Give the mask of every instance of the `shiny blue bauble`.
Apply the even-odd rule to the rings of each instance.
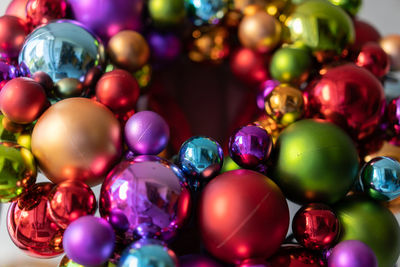
[[[84,77],[88,70],[102,63],[103,59],[104,49],[101,43],[96,37],[77,22],[70,20],[59,20],[38,28],[33,31],[26,39],[22,49],[19,55],[19,63],[24,63],[29,69],[32,74],[39,71],[45,72],[56,82],[64,78],[74,78],[83,81]]]
[[[364,165],[361,171],[360,176],[360,180],[363,191],[373,198],[378,200],[385,201],[389,201],[394,199],[400,196],[400,163],[392,158],[386,157],[378,157],[373,159]]]
[[[199,26],[203,24],[217,24],[224,16],[228,10],[228,0],[185,0],[185,5],[188,12],[189,16],[193,21],[195,25]]]

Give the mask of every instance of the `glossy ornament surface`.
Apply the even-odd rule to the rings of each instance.
[[[283,245],[278,251],[278,252],[271,257],[268,261],[270,263],[270,267],[317,267],[326,266],[321,258],[318,254],[314,252],[297,245]]]
[[[23,46],[26,35],[28,32],[27,27],[25,23],[21,18],[13,16],[8,15],[0,16],[0,27],[2,30],[0,33],[0,43],[2,44],[0,48],[0,57],[7,59],[15,59]]]
[[[170,130],[168,124],[161,116],[154,112],[150,111],[141,111],[131,116],[128,120],[125,126],[125,139],[128,146],[131,151],[138,155],[155,155],[159,154],[163,150],[164,150],[168,143],[170,134]]]
[[[107,261],[111,255],[114,249],[115,235],[111,225],[106,220],[92,216],[84,216],[76,220],[69,225],[65,231],[63,238],[63,245],[67,256],[78,264],[91,266],[95,265],[99,265]]]
[[[255,168],[262,164],[266,164],[269,157],[271,153],[272,149],[273,142],[271,137],[266,130],[260,127],[256,126],[248,125],[250,126],[245,126],[235,131],[231,136],[229,140],[229,153],[231,157],[236,163],[245,168]]]
[[[53,81],[50,76],[46,73],[41,71],[37,72],[36,72],[32,75],[32,79],[41,85],[44,90],[45,90],[47,97],[54,97],[54,85]]]
[[[5,13],[6,15],[10,15],[18,17],[24,20],[26,20],[26,5],[29,0],[12,0],[9,4],[7,8]]]
[[[48,212],[55,223],[64,229],[72,222],[80,217],[87,215],[94,215],[97,208],[97,202],[94,194],[90,187],[81,181],[77,180],[67,180],[58,184],[53,188],[48,197]]]
[[[355,16],[358,12],[362,4],[362,0],[329,0],[331,3],[339,7],[340,7],[352,16]]]
[[[353,20],[355,31],[355,41],[353,45],[352,45],[350,49],[356,52],[360,50],[363,45],[369,42],[379,43],[381,36],[377,29],[373,26],[367,22],[361,20],[357,18],[353,18]]]
[[[203,241],[206,249],[216,257],[226,262],[237,263],[250,258],[267,258],[277,251],[286,236],[289,223],[289,212],[285,197],[275,183],[262,174],[249,170],[236,170],[223,173],[207,184],[203,191],[199,206],[199,223]]]
[[[371,267],[378,267],[377,259],[372,249],[362,242],[357,240],[349,240],[341,242],[334,247],[328,259],[328,267],[362,267],[366,266]]]
[[[26,7],[27,21],[32,29],[37,27],[41,25],[48,24],[50,21],[63,18],[66,16],[67,3],[66,0],[28,0]]]
[[[49,108],[40,118],[33,129],[32,136],[32,151],[39,165],[48,178],[57,183],[70,179],[75,179],[80,180],[90,185],[94,185],[100,183],[109,170],[118,160],[121,154],[121,134],[120,125],[114,116],[106,107],[99,103],[85,98],[69,98],[56,103]]]
[[[372,133],[378,125],[383,115],[385,104],[385,98],[383,88],[378,79],[373,76],[370,72],[353,64],[347,64],[329,69],[322,77],[314,82],[308,92],[308,104],[311,114],[316,114],[338,125],[342,128],[351,136],[355,139],[361,139],[366,137]]]
[[[315,203],[304,205],[300,210],[298,210],[293,219],[292,226],[294,236],[300,244],[307,248],[315,250],[324,250],[333,246],[338,236],[340,228],[339,221],[332,209],[323,204]]]
[[[186,14],[184,0],[149,0],[148,4],[149,14],[154,24],[159,27],[166,27],[175,26],[183,22]]]
[[[0,91],[1,91],[5,84],[9,81],[17,77],[18,77],[18,68],[9,63],[5,60],[1,60],[0,63]]]
[[[32,73],[39,71],[45,72],[51,77],[54,82],[64,78],[68,78],[83,79],[87,71],[93,67],[102,64],[103,59],[102,50],[102,45],[96,37],[88,31],[80,24],[74,21],[68,20],[59,20],[38,28],[33,31],[26,39],[19,56],[19,62],[26,64]]]
[[[260,84],[269,78],[269,74],[267,66],[267,61],[262,55],[251,49],[245,48],[240,48],[232,54],[230,63],[230,67],[233,74],[241,80],[249,84],[254,84],[256,85]]]
[[[190,255],[186,255],[179,257],[179,262],[181,267],[222,267],[221,265],[211,258],[204,255],[197,254],[194,254]]]
[[[57,97],[61,99],[64,99],[74,97],[79,97],[84,96],[84,89],[83,85],[78,79],[74,78],[64,78],[55,83],[55,85],[54,92]]]
[[[123,161],[112,170],[107,177],[102,186],[100,198],[100,212],[101,216],[107,219],[116,231],[123,235],[125,239],[133,240],[135,235],[153,238],[158,237],[164,240],[169,240],[174,234],[188,216],[190,207],[190,195],[186,188],[181,186],[184,178],[178,167],[166,160],[153,156],[139,156],[130,161]]]
[[[396,71],[400,70],[400,34],[391,34],[393,35],[388,35],[383,37],[380,41],[380,45],[390,58],[391,64],[391,70]]]
[[[203,24],[217,24],[224,16],[228,10],[228,0],[185,0],[185,5],[187,12],[189,16],[193,21],[196,26],[199,26]]]
[[[389,73],[390,67],[390,58],[382,48],[376,43],[367,43],[361,47],[361,50],[357,57],[356,64],[361,67],[365,68],[372,72],[377,78],[381,78]]]
[[[18,144],[11,142],[0,142],[0,202],[5,202],[14,201],[29,189],[35,182],[37,173],[36,164],[33,156],[29,150],[18,145]]]
[[[345,196],[350,189],[356,179],[358,168],[358,156],[357,151],[351,139],[339,128],[331,123],[315,120],[303,120],[293,124],[288,127],[280,134],[275,147],[273,168],[271,176],[281,188],[287,198],[297,203],[321,202],[331,204],[336,202]]]
[[[47,208],[47,197],[54,185],[50,183],[40,183],[33,186],[30,191],[17,201],[11,204],[7,216],[7,228],[10,237],[16,246],[33,257],[48,258],[57,256],[63,253],[62,241],[63,235],[63,229],[57,226],[50,217]]]
[[[339,241],[350,240],[358,240],[363,242],[373,250],[378,260],[378,265],[381,267],[392,267],[396,262],[400,254],[400,227],[393,214],[388,209],[372,199],[360,196],[351,196],[344,199],[333,208],[339,219],[342,228]]]

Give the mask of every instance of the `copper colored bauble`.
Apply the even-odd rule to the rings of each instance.
[[[353,20],[355,32],[355,41],[353,45],[351,45],[351,50],[358,52],[364,44],[368,43],[369,42],[373,42],[378,43],[381,38],[381,36],[377,29],[368,23],[364,21],[357,19]]]
[[[332,246],[335,242],[339,232],[339,222],[334,212],[326,205],[317,203],[313,203],[302,207],[296,214],[292,223],[293,234],[298,242],[307,248],[318,250],[326,249]]]
[[[260,173],[245,169],[226,172],[213,179],[204,189],[199,206],[199,223],[203,241],[207,250],[217,257],[227,262],[238,263],[251,258],[267,258],[275,252],[283,241],[288,229],[289,219],[288,207],[284,196],[274,182]]]
[[[68,179],[75,179],[80,180],[90,185],[99,184],[113,165],[119,158],[121,154],[121,132],[120,125],[112,113],[106,107],[99,103],[85,98],[70,98],[61,101],[50,107],[40,118],[33,129],[32,138],[32,151],[37,160],[39,165],[48,178],[56,184]]]
[[[246,48],[241,48],[234,52],[231,58],[230,65],[233,74],[240,79],[249,84],[260,84],[269,78],[269,75],[267,65],[267,61],[265,57],[254,51],[250,49]]]
[[[26,20],[26,5],[29,0],[12,0],[10,4],[9,4],[5,13],[6,15],[10,15],[18,17],[24,20]]]
[[[400,70],[400,34],[394,34],[386,36],[380,40],[380,44],[384,51],[389,55],[391,62],[391,69],[395,71],[396,71]]]
[[[53,188],[48,197],[48,212],[55,223],[64,229],[73,221],[85,215],[94,215],[97,207],[96,197],[90,187],[81,181],[77,180],[66,180]]]
[[[262,53],[268,52],[274,49],[278,44],[280,40],[281,36],[281,25],[274,17],[263,11],[259,11],[254,14],[250,15],[244,17],[239,25],[238,32],[238,36],[240,41],[243,46],[252,49],[254,49]]]
[[[49,23],[52,20],[60,19],[65,17],[67,5],[66,0],[29,0],[26,5],[27,19],[28,22],[32,28],[36,28],[37,26]]]
[[[42,86],[46,93],[46,94],[48,97],[52,96],[54,87],[54,84],[50,76],[46,73],[42,71],[40,71],[33,74],[32,79],[34,80]]]
[[[365,68],[372,72],[377,78],[381,78],[389,72],[390,68],[390,61],[389,57],[384,50],[380,47],[378,43],[367,43],[361,47],[361,50],[357,57],[356,64],[361,67]]]
[[[275,255],[268,260],[270,267],[316,267],[327,266],[318,254],[314,252],[297,245],[283,245]]]
[[[1,17],[0,18],[0,45],[1,43],[0,50],[0,56],[3,58],[9,58],[13,59],[17,57],[24,43],[27,31],[27,28],[23,20],[14,16],[6,15]]]
[[[381,84],[378,79],[373,76],[373,74],[366,70],[353,64],[347,64],[341,66],[329,69],[319,80],[315,81],[308,92],[308,102],[310,111],[340,126],[351,135],[354,139],[362,139],[371,134],[375,129],[379,123],[384,111],[385,103],[384,91]]]
[[[105,105],[109,108],[114,112],[119,114],[124,113],[135,108],[136,102],[139,96],[140,89],[138,83],[134,77],[128,72],[124,70],[117,69],[107,73],[102,76],[98,82],[96,88],[96,97],[99,102]]]
[[[108,52],[112,63],[121,68],[133,72],[138,70],[145,65],[149,58],[150,54],[150,50],[148,45],[146,41],[140,33],[134,31],[126,30],[118,33],[111,38],[108,44]]]
[[[49,104],[47,100],[45,92],[40,84],[29,78],[16,78],[7,83],[0,92],[0,110],[8,119],[15,123],[24,124],[30,123],[37,119]]]
[[[7,216],[7,226],[9,235],[16,246],[30,255],[35,257],[48,258],[60,255],[63,251],[62,244],[63,229],[57,226],[50,218],[47,208],[47,196],[54,185],[50,183],[38,183],[30,190],[29,194],[26,194],[16,202],[13,202],[9,208]]]
[[[77,79],[75,78],[64,78],[60,80],[55,84],[54,92],[55,96],[61,99],[65,99],[67,98],[83,96],[84,92],[84,88],[82,83]]]

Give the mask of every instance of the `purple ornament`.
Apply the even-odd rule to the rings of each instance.
[[[181,43],[178,37],[170,33],[163,34],[156,32],[152,32],[148,37],[148,42],[152,52],[152,56],[157,60],[166,61],[170,61],[174,59],[179,56],[181,49]]]
[[[179,258],[180,266],[183,267],[222,267],[222,265],[221,265],[214,260],[206,256],[202,255],[186,255]]]
[[[356,240],[349,240],[341,242],[333,248],[332,252],[328,259],[328,266],[331,267],[378,267],[377,259],[374,253],[371,248],[364,243],[360,241]]]
[[[271,153],[272,147],[273,142],[271,137],[266,130],[262,128],[257,126],[249,125],[250,126],[245,126],[235,131],[229,140],[229,152],[232,159],[239,165],[245,168],[256,168],[261,165],[265,164]]]
[[[173,164],[165,160],[155,156],[138,156],[132,161],[123,161],[112,170],[105,180],[101,189],[100,202],[100,214],[109,221],[114,228],[123,238],[133,240],[138,236],[142,237],[159,238],[163,240],[168,240],[173,237],[178,227],[182,225],[189,213],[190,209],[190,192],[184,187],[180,185],[183,180],[182,172]]]
[[[135,154],[140,155],[148,154],[149,155],[156,155],[160,153],[167,146],[169,139],[169,128],[167,123],[161,116],[154,112],[150,111],[142,111],[135,114],[129,118],[125,126],[125,138],[128,146]]]
[[[107,43],[110,38],[117,33],[123,30],[140,30],[141,26],[141,15],[144,1],[140,0],[68,0],[68,4],[70,5],[74,18],[86,26],[94,32],[106,43]]]
[[[106,262],[113,252],[115,240],[115,235],[112,227],[106,220],[92,216],[85,216],[76,220],[69,225],[66,230],[63,237],[63,246],[68,258],[82,265],[96,266]]]
[[[280,83],[279,81],[273,80],[266,80],[261,86],[259,92],[257,96],[257,105],[260,110],[264,111],[265,109],[265,100],[268,95],[272,92],[274,88],[278,86]]]
[[[17,68],[18,73],[18,77],[29,77],[31,76],[30,71],[27,65],[23,62],[21,62],[18,66],[18,70]]]
[[[16,67],[5,61],[1,60],[0,63],[0,90],[8,81],[17,77],[18,77],[18,72]]]

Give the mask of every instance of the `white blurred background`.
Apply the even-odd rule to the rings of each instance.
[[[369,22],[377,28],[382,35],[385,35],[395,33],[400,33],[400,18],[399,14],[400,10],[400,0],[383,0],[379,1],[375,0],[363,0],[363,5],[361,10],[359,13],[359,17]],[[1,204],[0,229],[0,267],[12,267],[16,266],[21,267],[50,266],[57,266],[62,257],[58,257],[53,259],[35,259],[27,256],[16,247],[9,238],[6,227],[6,216],[8,205],[6,204]],[[0,0],[0,15],[4,14],[7,7],[11,0]],[[291,205],[291,216],[293,216],[296,210],[296,206]],[[99,186],[95,190],[97,196],[98,196]],[[39,180],[44,180],[45,178],[39,176]],[[398,220],[400,220],[400,215],[397,215]]]

